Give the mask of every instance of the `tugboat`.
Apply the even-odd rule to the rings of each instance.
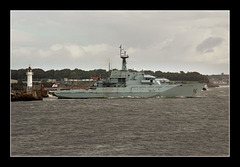
[[[122,58],[122,70],[113,69],[110,76],[107,80],[98,80],[90,89],[86,90],[81,89],[77,90],[56,90],[56,96],[60,99],[71,99],[94,98],[124,98],[128,97],[137,98],[166,97],[197,97],[201,91],[205,84],[206,83],[182,84],[171,84],[170,82],[166,82],[162,83],[159,79],[151,75],[145,75],[143,71],[134,72],[127,70],[127,64],[126,59],[130,57],[126,53],[120,44],[120,58]]]

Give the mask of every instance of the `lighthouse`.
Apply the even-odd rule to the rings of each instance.
[[[29,67],[27,73],[26,71],[27,79],[27,91],[31,91],[32,89],[32,79],[33,73],[31,68],[29,64]]]

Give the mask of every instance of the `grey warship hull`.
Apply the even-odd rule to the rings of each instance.
[[[61,99],[70,99],[93,98],[124,98],[128,97],[137,98],[164,97],[194,97],[198,96],[205,84],[204,83],[192,84],[171,84],[168,82],[162,82],[158,79],[151,75],[145,75],[143,71],[131,71],[127,70],[126,63],[127,65],[126,59],[129,57],[120,45],[120,56],[122,59],[122,69],[120,70],[115,69],[111,71],[110,77],[106,80],[100,80],[94,84],[94,86],[87,90],[61,90],[56,91],[57,97]]]
[[[201,83],[197,84],[180,84],[176,85],[160,86],[151,86],[149,89],[148,87],[144,88],[135,87],[123,88],[105,88],[93,90],[69,90],[57,91],[56,93],[59,99],[74,99],[95,98],[140,98],[161,97],[197,97],[201,91],[205,84]]]

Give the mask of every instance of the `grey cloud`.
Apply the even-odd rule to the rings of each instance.
[[[203,41],[196,47],[196,51],[200,52],[201,53],[213,52],[214,50],[213,48],[221,44],[224,40],[223,38],[217,37],[210,37],[208,38]]]
[[[227,60],[228,54],[229,15],[229,11],[126,11],[11,11],[11,41],[12,47],[11,64],[13,69],[22,68],[30,64],[46,69],[77,68],[85,69],[103,68],[108,67],[107,60],[110,58],[113,63],[113,67],[117,68],[121,67],[121,62],[118,47],[121,43],[129,54],[128,67],[138,69],[136,70],[146,69],[168,71],[187,71],[194,70],[207,73],[213,70],[216,65],[216,61],[212,57]],[[228,61],[225,61],[224,70],[215,69],[219,73],[223,72],[228,74]],[[204,54],[196,54],[196,52],[201,53],[212,52],[211,57],[206,58]],[[203,68],[198,66],[199,60],[208,64]],[[191,63],[191,68],[186,66],[187,61]],[[103,47],[97,46],[109,46],[102,52]],[[200,69],[191,69],[196,66]],[[207,36],[205,40],[201,38]],[[217,45],[222,47],[215,48]]]

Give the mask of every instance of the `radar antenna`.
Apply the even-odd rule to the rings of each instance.
[[[129,57],[126,53],[126,50],[125,52],[122,46],[122,45],[120,45],[119,49],[120,47],[120,56],[122,59],[122,70],[127,70],[127,65],[126,67],[127,61],[126,63],[126,58],[130,58]]]

